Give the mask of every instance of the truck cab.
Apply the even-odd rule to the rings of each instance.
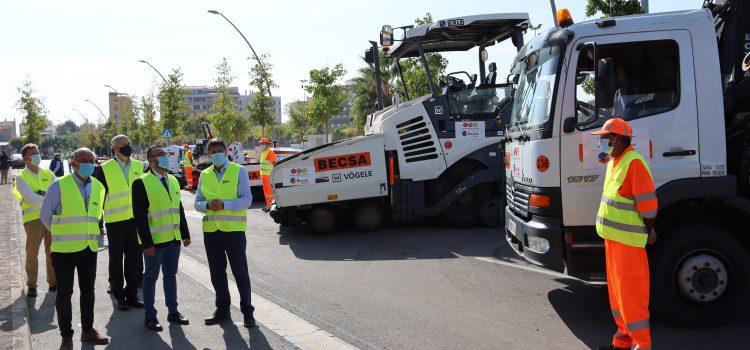
[[[610,18],[548,29],[529,42],[517,55],[512,70],[518,82],[506,147],[506,185],[505,234],[510,245],[527,260],[537,265],[587,280],[605,280],[603,240],[595,233],[594,222],[601,198],[606,164],[601,162],[597,136],[590,135],[608,119],[617,117],[628,121],[634,129],[633,146],[647,160],[656,186],[659,205],[656,227],[659,238],[655,246],[649,248],[652,283],[652,308],[659,314],[673,321],[698,325],[717,323],[727,319],[749,292],[747,278],[750,267],[747,224],[750,220],[750,204],[737,187],[744,180],[728,170],[747,167],[740,159],[728,158],[728,130],[736,118],[727,114],[723,98],[728,83],[720,69],[720,54],[712,13],[706,9]]]

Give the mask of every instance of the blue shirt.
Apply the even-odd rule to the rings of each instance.
[[[249,208],[252,204],[252,199],[251,188],[249,178],[244,170],[243,166],[239,177],[237,193],[238,198],[235,200],[223,200],[225,210],[229,210],[231,211]],[[194,207],[197,211],[205,213],[207,210],[207,201],[204,195],[201,191],[203,178],[201,177],[198,184],[198,190],[196,194],[196,199],[194,203]],[[225,170],[228,168],[228,161],[222,168],[217,170],[215,166],[210,167],[215,171],[218,180],[221,180]]]
[[[60,187],[59,182],[55,181],[50,185],[42,202],[40,213],[40,219],[49,232],[51,230],[51,223],[53,215],[60,215],[62,210]],[[88,203],[91,191],[92,184],[91,177],[85,185],[75,174],[71,174],[81,194],[84,199],[84,203]]]
[[[129,182],[129,175],[130,159],[129,157],[127,163],[122,161],[119,156],[115,156],[115,158],[123,173],[125,178],[126,182]]]

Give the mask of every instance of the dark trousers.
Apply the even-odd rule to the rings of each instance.
[[[113,295],[118,299],[128,299],[133,300],[137,299],[137,293],[138,283],[141,277],[142,266],[141,259],[141,248],[138,243],[135,220],[130,218],[129,220],[106,224],[108,242],[109,258],[109,280],[112,290]]]
[[[226,270],[228,261],[238,288],[240,296],[240,308],[243,314],[252,316],[254,311],[251,301],[251,288],[246,255],[246,241],[245,232],[227,232],[218,231],[208,233],[204,231],[204,243],[206,250],[212,285],[216,293],[215,305],[218,312],[229,312],[231,303]]]
[[[71,336],[75,333],[72,328],[72,313],[71,298],[73,293],[74,271],[77,270],[80,295],[81,320],[82,330],[87,331],[93,329],[94,307],[95,298],[94,291],[97,263],[97,253],[92,251],[88,247],[81,251],[73,253],[62,253],[54,252],[50,253],[57,280],[57,292],[55,304],[61,336]]]
[[[147,320],[156,318],[157,311],[154,306],[155,300],[155,290],[160,268],[163,276],[163,284],[165,299],[169,315],[178,312],[176,276],[181,248],[180,241],[173,241],[168,244],[163,244],[155,247],[155,252],[154,256],[150,257],[144,253],[145,269],[143,280],[143,300],[145,308],[145,317]]]

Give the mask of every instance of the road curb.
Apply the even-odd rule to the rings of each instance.
[[[20,234],[23,230],[21,217],[17,202],[11,193],[12,185],[3,185],[0,189],[0,211],[6,215],[0,215],[0,243],[0,278],[4,279],[0,286],[0,334],[0,349],[31,349],[31,334],[29,326],[30,321],[27,300],[25,292],[25,279],[23,266],[19,249],[20,245]]]

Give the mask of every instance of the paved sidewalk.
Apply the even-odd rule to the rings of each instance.
[[[203,319],[213,313],[214,293],[180,270],[177,277],[179,310],[192,322],[187,326],[170,326],[166,319],[166,307],[161,283],[157,282],[156,305],[158,317],[165,329],[159,333],[145,330],[143,310],[132,309],[126,312],[117,311],[114,300],[106,291],[108,282],[107,278],[108,252],[105,247],[98,255],[97,263],[96,296],[94,328],[110,337],[110,345],[96,348],[119,349],[272,349],[294,349],[293,345],[263,326],[249,330],[241,326],[242,315],[236,307],[232,306],[232,316],[235,323],[208,327],[203,324]],[[3,185],[0,189],[0,212],[4,213],[0,219],[0,268],[1,278],[0,287],[0,331],[0,349],[54,349],[59,347],[60,338],[54,306],[56,294],[47,292],[45,265],[39,267],[39,297],[25,299],[25,274],[20,263],[25,260],[24,251],[25,237],[22,226],[17,223],[20,219],[16,202],[11,193],[11,187]],[[74,348],[92,349],[96,347],[82,344],[79,340],[80,330],[79,294],[77,284],[72,298],[73,308]],[[43,248],[39,260],[43,262]]]
[[[19,233],[24,233],[20,218],[17,212],[18,203],[11,194],[12,184],[0,185],[0,278],[2,282],[0,282],[0,349],[30,349],[28,315],[25,292],[25,274],[22,263],[21,256],[23,249],[18,250],[19,242],[26,237],[19,237]]]

